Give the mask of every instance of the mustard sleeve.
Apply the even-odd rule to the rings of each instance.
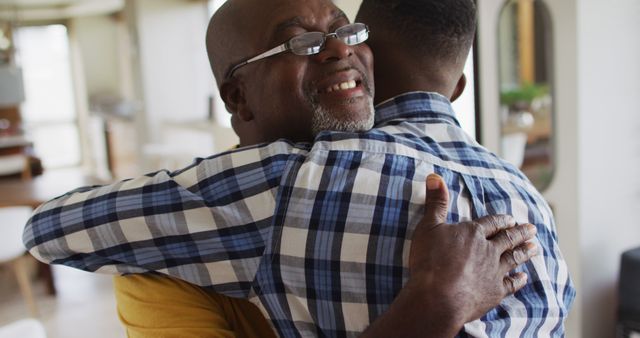
[[[231,338],[276,337],[272,329],[256,306],[243,299],[230,298],[174,278],[155,274],[136,274],[113,277],[119,317],[130,338],[167,338],[171,337],[190,338],[200,337],[205,338]]]

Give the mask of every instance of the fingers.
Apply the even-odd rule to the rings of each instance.
[[[505,277],[503,281],[504,285],[505,293],[507,295],[513,294],[521,289],[526,285],[528,277],[526,273],[520,272]]]
[[[524,243],[534,238],[537,232],[537,230],[535,226],[531,224],[521,224],[523,225],[518,225],[499,232],[494,236],[490,240],[496,245],[498,250],[502,252],[514,249]]]
[[[448,214],[449,194],[448,189],[442,178],[438,175],[434,174],[430,174],[427,178],[427,195],[425,203],[425,215],[424,220],[426,221],[425,225],[437,225],[446,222],[447,212]]]
[[[536,244],[528,242],[519,246],[512,250],[507,251],[502,254],[500,259],[501,271],[505,272],[511,271],[520,265],[530,260],[530,259],[538,254],[538,248]]]
[[[490,238],[500,233],[500,231],[514,227],[516,224],[515,220],[512,216],[508,215],[490,215],[478,219],[474,221],[485,235],[486,238]]]

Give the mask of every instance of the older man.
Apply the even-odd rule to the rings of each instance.
[[[447,101],[464,83],[451,76],[443,82],[451,92],[405,94],[378,106],[378,128],[363,134],[319,132],[312,147],[278,142],[198,161],[194,166],[173,174],[162,173],[54,200],[38,210],[24,236],[33,254],[47,260],[93,270],[117,267],[121,271],[158,270],[230,295],[252,298],[261,306],[280,335],[356,335],[386,311],[394,299],[413,287],[433,278],[433,272],[419,267],[442,265],[436,257],[414,254],[422,248],[407,245],[415,229],[414,242],[425,236],[417,226],[422,216],[422,183],[429,172],[441,173],[452,191],[453,211],[448,221],[458,221],[488,214],[513,212],[519,222],[536,224],[545,257],[535,259],[523,269],[533,277],[524,289],[478,321],[465,326],[466,334],[523,334],[562,335],[564,317],[574,295],[557,245],[549,208],[521,174],[487,152],[459,130]],[[234,126],[260,132],[253,141],[271,141],[273,128],[298,120],[302,132],[289,132],[288,137],[298,141],[325,129],[359,130],[368,128],[371,114],[370,55],[361,41],[365,31],[360,25],[350,25],[329,1],[237,1],[232,1],[220,13],[222,22],[251,22],[212,41],[233,51],[226,59],[213,53],[213,68],[227,106],[234,114]],[[468,313],[459,317],[431,317],[432,321],[406,320],[396,331],[446,320],[434,333],[452,335],[467,318]],[[454,49],[457,56],[467,53],[474,29],[462,30]],[[415,2],[375,2],[377,6],[392,4],[389,10],[404,9],[404,15],[415,13]],[[439,299],[418,298],[427,310],[451,305]],[[476,304],[475,293],[457,299],[460,305]],[[454,8],[471,9],[470,2],[461,1]],[[494,251],[486,259],[502,257]],[[458,68],[459,61],[444,64]],[[427,84],[405,78],[411,84]],[[378,320],[372,327],[386,326]],[[401,21],[405,30],[411,21]],[[282,48],[277,44],[289,40]]]

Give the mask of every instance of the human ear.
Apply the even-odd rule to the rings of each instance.
[[[244,86],[237,79],[233,78],[224,82],[223,82],[220,88],[220,94],[222,99],[225,103],[227,109],[231,114],[236,116],[241,121],[247,122],[253,120],[254,116],[249,107],[246,100]]]
[[[459,98],[462,94],[463,93],[467,83],[467,80],[465,74],[462,74],[457,83],[453,93],[451,97],[450,101],[453,102]]]

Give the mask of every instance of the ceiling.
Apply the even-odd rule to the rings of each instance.
[[[101,1],[99,0],[0,0],[0,6],[4,5],[14,7],[63,7],[76,4],[82,2]]]
[[[59,19],[81,16],[107,13],[111,13],[120,10],[124,7],[124,0],[0,0],[0,19],[8,20],[12,17],[25,21],[36,20]]]

